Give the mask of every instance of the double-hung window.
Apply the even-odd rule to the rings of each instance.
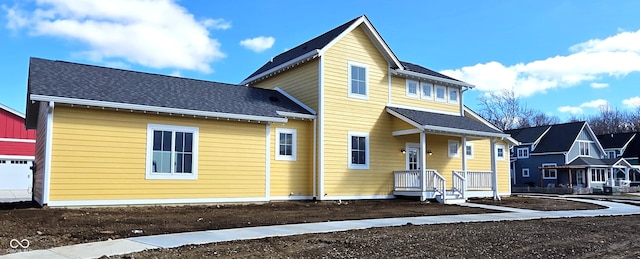
[[[553,168],[554,169],[543,169],[543,179],[557,179],[557,169]],[[558,164],[552,163],[546,163],[541,165],[543,166],[541,167],[554,167]]]
[[[173,126],[165,125],[149,124],[147,128],[147,154],[146,179],[197,179],[198,143],[198,128],[193,127]]]
[[[441,85],[435,85],[435,97],[436,101],[446,102],[446,87]]]
[[[276,128],[276,155],[275,160],[281,160],[296,161],[296,130],[294,129]]]
[[[367,69],[366,65],[353,62],[349,62],[349,69],[348,74],[349,80],[349,92],[348,96],[350,97],[364,99],[368,99],[368,88]]]
[[[348,137],[348,146],[349,154],[348,169],[369,169],[369,156],[370,152],[369,143],[369,133],[353,132],[349,132]]]
[[[473,158],[474,154],[473,145],[473,143],[466,143],[465,154],[466,154],[466,158]]]
[[[459,142],[454,140],[449,140],[448,143],[448,156],[451,157],[458,157],[459,155]]]
[[[407,80],[406,83],[406,95],[410,97],[419,97],[419,82],[417,81],[411,80]]]

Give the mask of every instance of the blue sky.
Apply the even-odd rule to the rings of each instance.
[[[513,89],[527,106],[564,119],[574,114],[579,116],[594,114],[602,104],[624,110],[640,107],[640,21],[637,17],[640,1],[396,1],[241,1],[178,1],[114,0],[110,1],[66,0],[0,1],[0,102],[24,113],[29,57],[39,57],[231,83],[238,83],[272,57],[365,13],[399,59],[419,64],[475,85],[476,89],[465,93],[465,104],[477,110],[479,95],[504,88]]]

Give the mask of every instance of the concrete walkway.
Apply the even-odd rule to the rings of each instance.
[[[109,256],[125,254],[141,251],[147,249],[172,248],[190,244],[202,244],[238,240],[256,239],[268,237],[297,235],[315,233],[322,233],[381,227],[399,226],[409,224],[417,225],[474,222],[506,221],[540,219],[576,217],[589,217],[640,214],[640,207],[626,204],[605,201],[565,198],[560,198],[569,200],[593,203],[607,207],[607,209],[593,210],[561,211],[538,211],[508,208],[496,206],[467,203],[460,205],[506,211],[502,213],[472,214],[414,217],[355,220],[268,226],[192,232],[137,237],[59,247],[43,250],[37,250],[5,255],[0,258],[94,258],[105,255]]]

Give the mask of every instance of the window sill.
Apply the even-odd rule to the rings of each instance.
[[[351,165],[351,163],[348,167],[348,169],[361,170],[367,170],[369,169],[369,165]]]
[[[197,180],[197,174],[195,173],[175,174],[163,173],[147,173],[145,179],[148,180]]]

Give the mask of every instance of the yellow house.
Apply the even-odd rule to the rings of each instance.
[[[366,17],[361,16],[275,57],[238,85],[211,82],[34,58],[30,62],[27,99],[27,127],[37,129],[36,163],[34,175],[33,199],[42,205],[60,206],[232,202],[308,199],[328,200],[349,199],[384,199],[399,196],[416,196],[448,203],[464,202],[468,197],[495,197],[510,194],[509,147],[517,142],[463,105],[463,93],[474,86],[411,63],[399,61]]]

